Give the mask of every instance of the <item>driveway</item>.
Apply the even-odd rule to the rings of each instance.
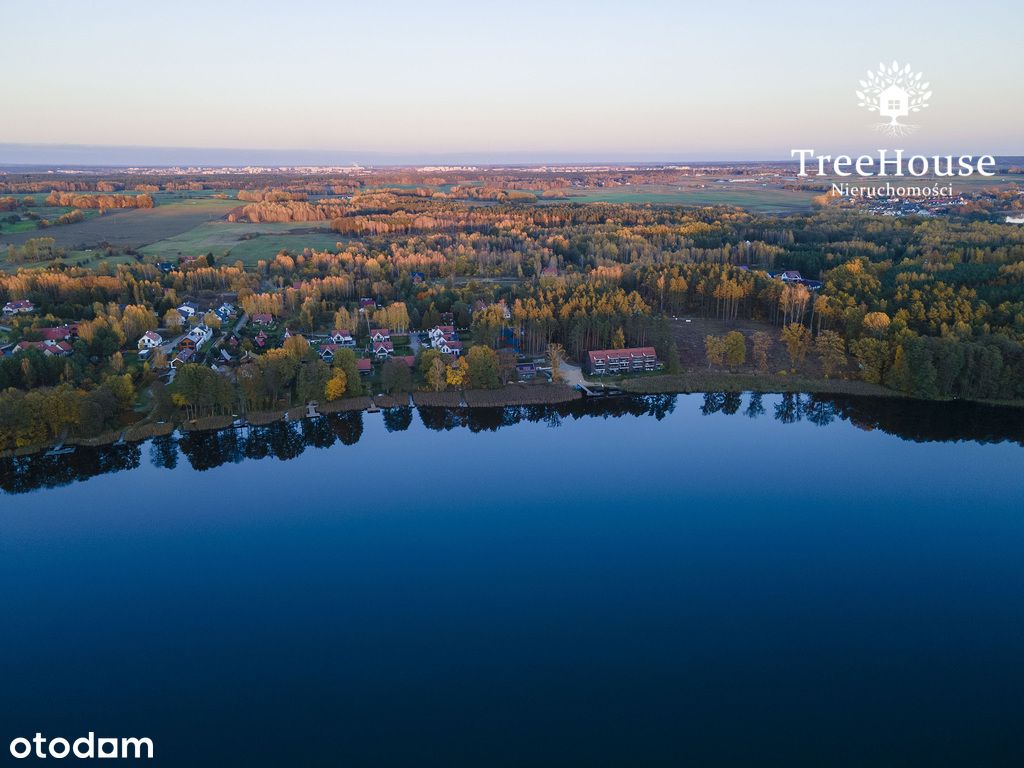
[[[166,355],[171,356],[173,355],[173,351],[179,344],[186,334],[182,332],[170,341],[166,341],[158,348]]]
[[[581,367],[562,361],[560,364],[560,371],[566,384],[573,387],[579,384],[585,384],[587,383],[583,375]]]

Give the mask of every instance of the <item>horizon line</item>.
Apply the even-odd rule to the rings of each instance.
[[[366,168],[406,168],[424,165],[467,165],[501,167],[524,165],[682,165],[689,164],[790,163],[797,160],[754,150],[747,155],[725,149],[716,154],[696,152],[692,155],[637,151],[637,156],[614,150],[601,152],[562,150],[523,150],[389,151],[385,150],[241,148],[219,147],[35,143],[0,142],[0,169],[18,169],[40,167],[50,169],[218,167],[228,168],[261,167],[325,167],[358,166]],[[1020,154],[1002,153],[993,156],[997,159],[1024,158],[1023,150]]]

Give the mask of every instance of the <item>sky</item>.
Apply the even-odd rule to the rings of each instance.
[[[851,3],[622,0],[481,2],[376,0],[372,3],[329,0],[178,2],[166,6],[139,2],[66,3],[36,0],[6,5],[0,35],[6,74],[0,79],[0,162],[76,162],[76,158],[108,156],[125,163],[176,162],[187,156],[241,163],[267,157],[305,162],[473,162],[781,159],[795,147],[848,154],[895,146],[922,153],[1024,155],[1024,47],[1014,38],[1024,24],[1024,4],[988,0],[918,3],[866,2]],[[933,96],[913,135],[894,142],[871,129],[877,118],[859,108],[854,93],[867,70],[893,60],[909,63],[932,83]]]

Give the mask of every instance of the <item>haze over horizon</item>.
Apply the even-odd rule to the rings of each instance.
[[[6,41],[6,59],[22,65],[0,81],[0,164],[191,165],[464,163],[785,160],[793,147],[813,147],[821,153],[860,153],[895,146],[922,153],[1022,155],[1019,131],[1024,111],[1019,95],[1024,49],[994,38],[991,30],[1020,28],[1024,8],[983,0],[969,6],[943,1],[920,10],[871,0],[855,11],[802,0],[779,8],[743,1],[696,8],[655,0],[641,0],[627,7],[609,2],[547,4],[526,0],[510,12],[449,0],[427,5],[391,0],[370,8],[355,3],[183,2],[160,13],[120,0],[75,7],[46,0],[10,7],[4,16],[9,29],[28,30]],[[868,70],[896,59],[929,79],[934,95],[914,134],[895,141],[874,132],[872,116],[858,107],[853,93]],[[877,34],[881,23],[895,35]]]
[[[424,154],[310,149],[118,146],[0,144],[0,169],[38,168],[57,169],[97,168],[280,167],[309,167],[356,166],[369,167],[563,165],[699,164],[710,163],[797,163],[798,159],[787,157],[757,157],[722,153],[715,155],[680,154],[676,155],[636,153],[617,156],[566,151],[528,152],[459,152]],[[996,155],[997,160],[1011,158],[1015,163],[1024,154]]]
[[[254,166],[330,166],[349,165],[372,166],[439,165],[583,164],[675,163],[787,161],[782,157],[713,156],[652,154],[639,152],[617,155],[571,151],[557,151],[406,153],[398,152],[319,149],[195,147],[119,146],[57,144],[0,144],[0,167],[30,166],[39,167],[160,167],[219,166],[231,167]]]

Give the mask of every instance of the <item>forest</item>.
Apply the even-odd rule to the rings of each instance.
[[[362,182],[330,185],[292,183],[234,191],[239,206],[227,217],[237,222],[313,221],[339,235],[336,249],[285,249],[253,266],[198,252],[169,266],[140,256],[91,268],[47,264],[56,249],[43,237],[9,249],[10,262],[27,266],[0,273],[0,303],[29,299],[36,311],[4,320],[7,353],[0,361],[0,449],[44,442],[68,433],[93,434],[116,426],[147,410],[189,418],[400,390],[503,386],[517,359],[550,359],[550,349],[574,363],[594,349],[654,346],[669,375],[698,362],[679,355],[680,318],[713,318],[724,332],[703,339],[700,367],[772,377],[789,374],[860,380],[918,398],[1024,402],[1024,228],[973,212],[960,216],[878,216],[825,204],[803,214],[767,215],[736,208],[576,203],[545,195],[572,182],[565,179],[531,187],[523,179],[490,177],[477,184],[369,186]],[[187,365],[167,386],[162,353],[144,361],[135,356],[135,342],[147,331],[179,330],[176,308],[186,300],[208,305],[231,300],[247,313],[268,313],[291,338],[257,350],[246,337],[219,373],[207,365]],[[360,350],[338,355],[330,365],[317,356],[319,337],[333,328],[367,329],[372,322],[403,335],[447,323],[458,328],[473,354],[458,360],[418,360],[414,366],[376,365],[369,381],[356,370]],[[47,203],[80,209],[154,205],[149,193],[124,194],[111,188],[36,189],[7,183],[11,195],[48,193]],[[49,327],[77,324],[69,353],[54,357],[38,349],[13,350],[17,342],[41,339]],[[230,331],[206,309],[192,323],[206,320],[220,339]]]

